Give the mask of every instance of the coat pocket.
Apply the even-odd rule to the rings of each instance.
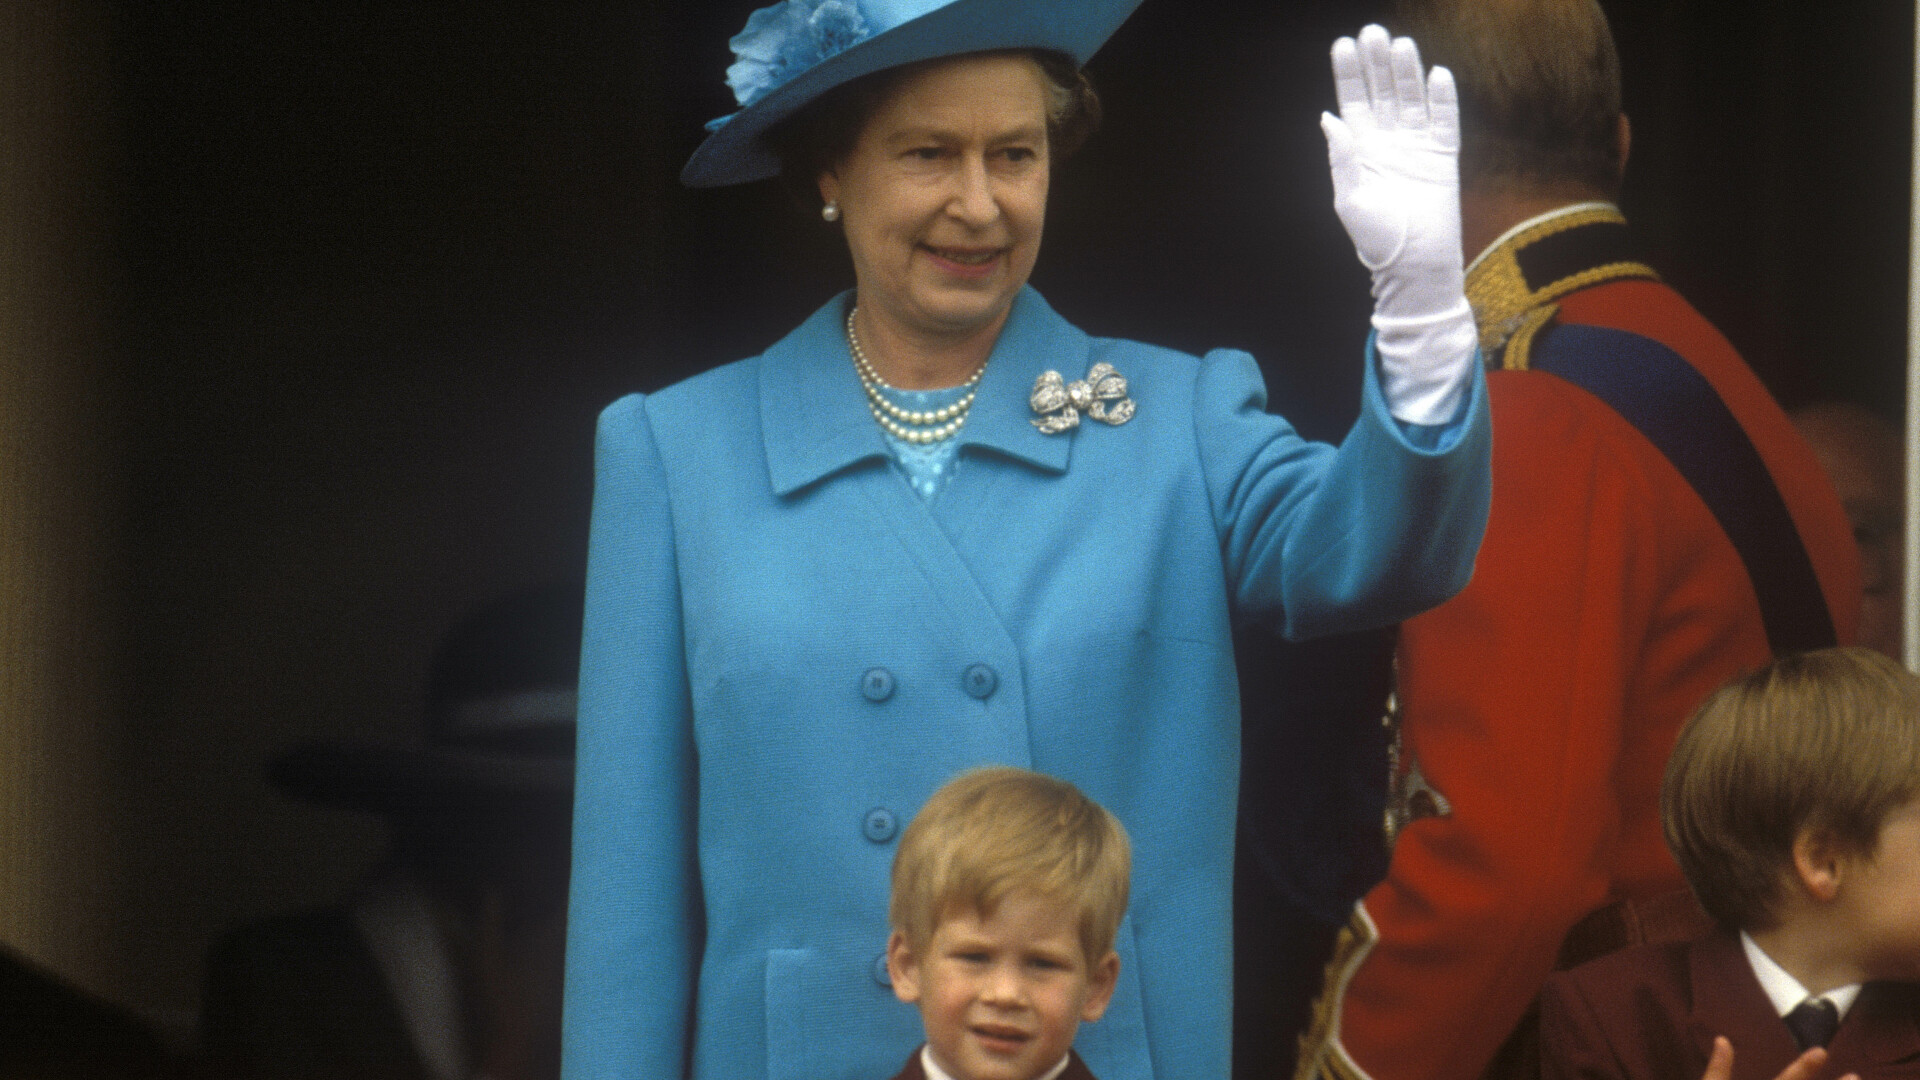
[[[876,980],[873,957],[862,960],[823,949],[801,948],[768,950],[764,991],[768,1080],[870,1080],[895,1074],[923,1039],[918,1011],[895,997],[889,987]]]

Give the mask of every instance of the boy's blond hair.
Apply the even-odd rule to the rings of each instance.
[[[1726,685],[1710,697],[1681,730],[1665,774],[1661,803],[1665,837],[1701,905],[1727,929],[1766,929],[1793,863],[1793,846],[1802,829],[1817,829],[1847,850],[1871,855],[1886,815],[1920,795],[1920,680],[1884,656],[1863,648],[1836,648],[1785,657]]]
[[[1013,767],[988,767],[966,772],[937,790],[904,831],[892,868],[889,922],[915,952],[925,948],[940,920],[969,910],[989,919],[1003,899],[1023,891],[1078,907],[1080,942],[1089,964],[1096,964],[1110,952],[1129,897],[1130,845],[1124,829],[1109,812],[1064,780]]]

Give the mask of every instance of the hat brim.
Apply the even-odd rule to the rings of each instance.
[[[463,748],[377,746],[334,743],[314,743],[298,747],[274,761],[269,770],[270,782],[288,794],[318,803],[390,815],[417,813],[438,807],[471,805],[475,802],[569,798],[573,789],[574,758],[559,754],[539,757]]]
[[[689,187],[719,187],[777,176],[782,163],[763,137],[767,131],[830,89],[875,72],[930,59],[1004,49],[1047,49],[1065,54],[1083,66],[1142,1],[1138,0],[1094,0],[1072,4],[1026,0],[956,0],[949,4],[858,43],[817,64],[737,112],[698,147],[682,171],[681,181]]]

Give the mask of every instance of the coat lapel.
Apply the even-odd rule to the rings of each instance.
[[[889,454],[848,357],[843,325],[851,294],[843,292],[760,357],[758,406],[772,489],[783,497],[856,462]],[[963,454],[988,452],[1058,474],[1068,468],[1073,433],[1045,436],[1032,426],[1029,399],[1034,382],[1044,370],[1058,370],[1068,381],[1083,377],[1088,365],[1089,337],[1057,315],[1035,291],[1028,287],[1018,294],[984,373],[978,395],[959,437]]]
[[[1867,1079],[1895,1075],[1920,1076],[1920,988],[1903,984],[1868,983],[1838,1029],[1830,1046],[1831,1058],[1824,1075],[1836,1076],[1855,1071]]]
[[[840,294],[763,354],[759,361],[759,411],[770,482],[775,495],[784,497],[854,463],[889,455],[886,445],[867,407],[863,390],[851,364],[842,327],[851,293]]]
[[[1710,1055],[1714,1036],[1725,1036],[1735,1049],[1734,1080],[1771,1080],[1800,1054],[1798,1048],[1751,969],[1736,935],[1718,932],[1691,945],[1688,954],[1693,1006],[1689,1029],[1703,1061]]]
[[[1096,1080],[1076,1052],[1069,1049],[1069,1065],[1061,1074],[1058,1080]],[[925,1074],[921,1064],[921,1048],[916,1048],[910,1056],[904,1068],[892,1080],[925,1080]]]
[[[981,380],[980,390],[960,435],[963,455],[969,449],[989,451],[1056,474],[1067,471],[1074,432],[1046,436],[1033,426],[1030,399],[1035,382],[1044,371],[1057,370],[1068,382],[1083,377],[1088,366],[1089,337],[1057,314],[1030,286],[1018,294]]]
[[[963,553],[969,528],[1000,526],[976,511],[997,477],[1010,468],[1030,468],[1057,475],[1067,472],[1074,433],[1046,436],[1031,424],[1029,399],[1032,382],[1046,369],[1079,364],[1083,374],[1089,338],[1055,313],[1030,287],[1018,295],[990,359],[968,419],[960,434],[960,460],[953,480],[930,505],[895,475],[873,476],[863,486],[883,518],[961,624],[973,632],[992,631],[974,646],[995,653],[1003,688],[1025,696],[1018,683],[1019,653],[1017,641]]]
[[[1008,475],[1010,466],[1058,476],[1067,472],[1078,431],[1044,435],[1031,422],[1036,416],[1029,405],[1033,387],[1042,372],[1053,369],[1069,380],[1083,377],[1089,364],[1090,338],[1056,314],[1037,293],[1028,288],[1018,296],[985,373],[966,426],[959,432],[961,460],[951,483],[928,507],[947,535],[964,549],[970,530],[1000,528],[993,515],[984,511],[994,485]]]
[[[1689,949],[1690,976],[1693,993],[1692,1035],[1704,1061],[1715,1035],[1726,1036],[1735,1048],[1734,1080],[1770,1080],[1800,1055],[1799,1049],[1751,970],[1736,936],[1722,933],[1700,940]],[[1920,987],[1880,983],[1867,986],[1836,1032],[1823,1078],[1856,1073],[1869,1080],[1898,1076],[1920,1077]]]

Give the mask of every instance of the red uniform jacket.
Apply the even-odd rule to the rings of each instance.
[[[1632,948],[1549,978],[1541,994],[1542,1080],[1698,1080],[1704,1071],[1715,1036],[1726,1036],[1735,1049],[1734,1080],[1770,1080],[1800,1055],[1792,1037],[1755,977],[1736,936],[1722,933],[1693,943]],[[1920,988],[1889,983],[1867,985],[1832,1038],[1823,1077],[1856,1072],[1865,1080],[1920,1077]]]
[[[1677,727],[1713,688],[1771,657],[1755,592],[1744,564],[1712,513],[1674,467],[1637,429],[1587,391],[1545,372],[1514,370],[1489,377],[1494,432],[1492,513],[1472,581],[1457,598],[1403,625],[1397,662],[1404,748],[1439,797],[1442,814],[1413,821],[1400,832],[1386,879],[1363,899],[1336,955],[1300,1058],[1300,1075],[1407,1080],[1467,1080],[1479,1076],[1536,995],[1570,926],[1607,903],[1685,888],[1661,835],[1657,791]],[[1804,543],[1841,642],[1851,642],[1858,609],[1858,559],[1847,518],[1809,448],[1723,336],[1649,270],[1621,262],[1589,267],[1566,259],[1570,245],[1558,244],[1557,283],[1522,280],[1526,247],[1577,228],[1599,231],[1603,255],[1624,242],[1624,220],[1607,208],[1575,212],[1525,229],[1483,257],[1468,280],[1488,355],[1508,354],[1549,320],[1629,331],[1664,344],[1705,376],[1759,452]]]

